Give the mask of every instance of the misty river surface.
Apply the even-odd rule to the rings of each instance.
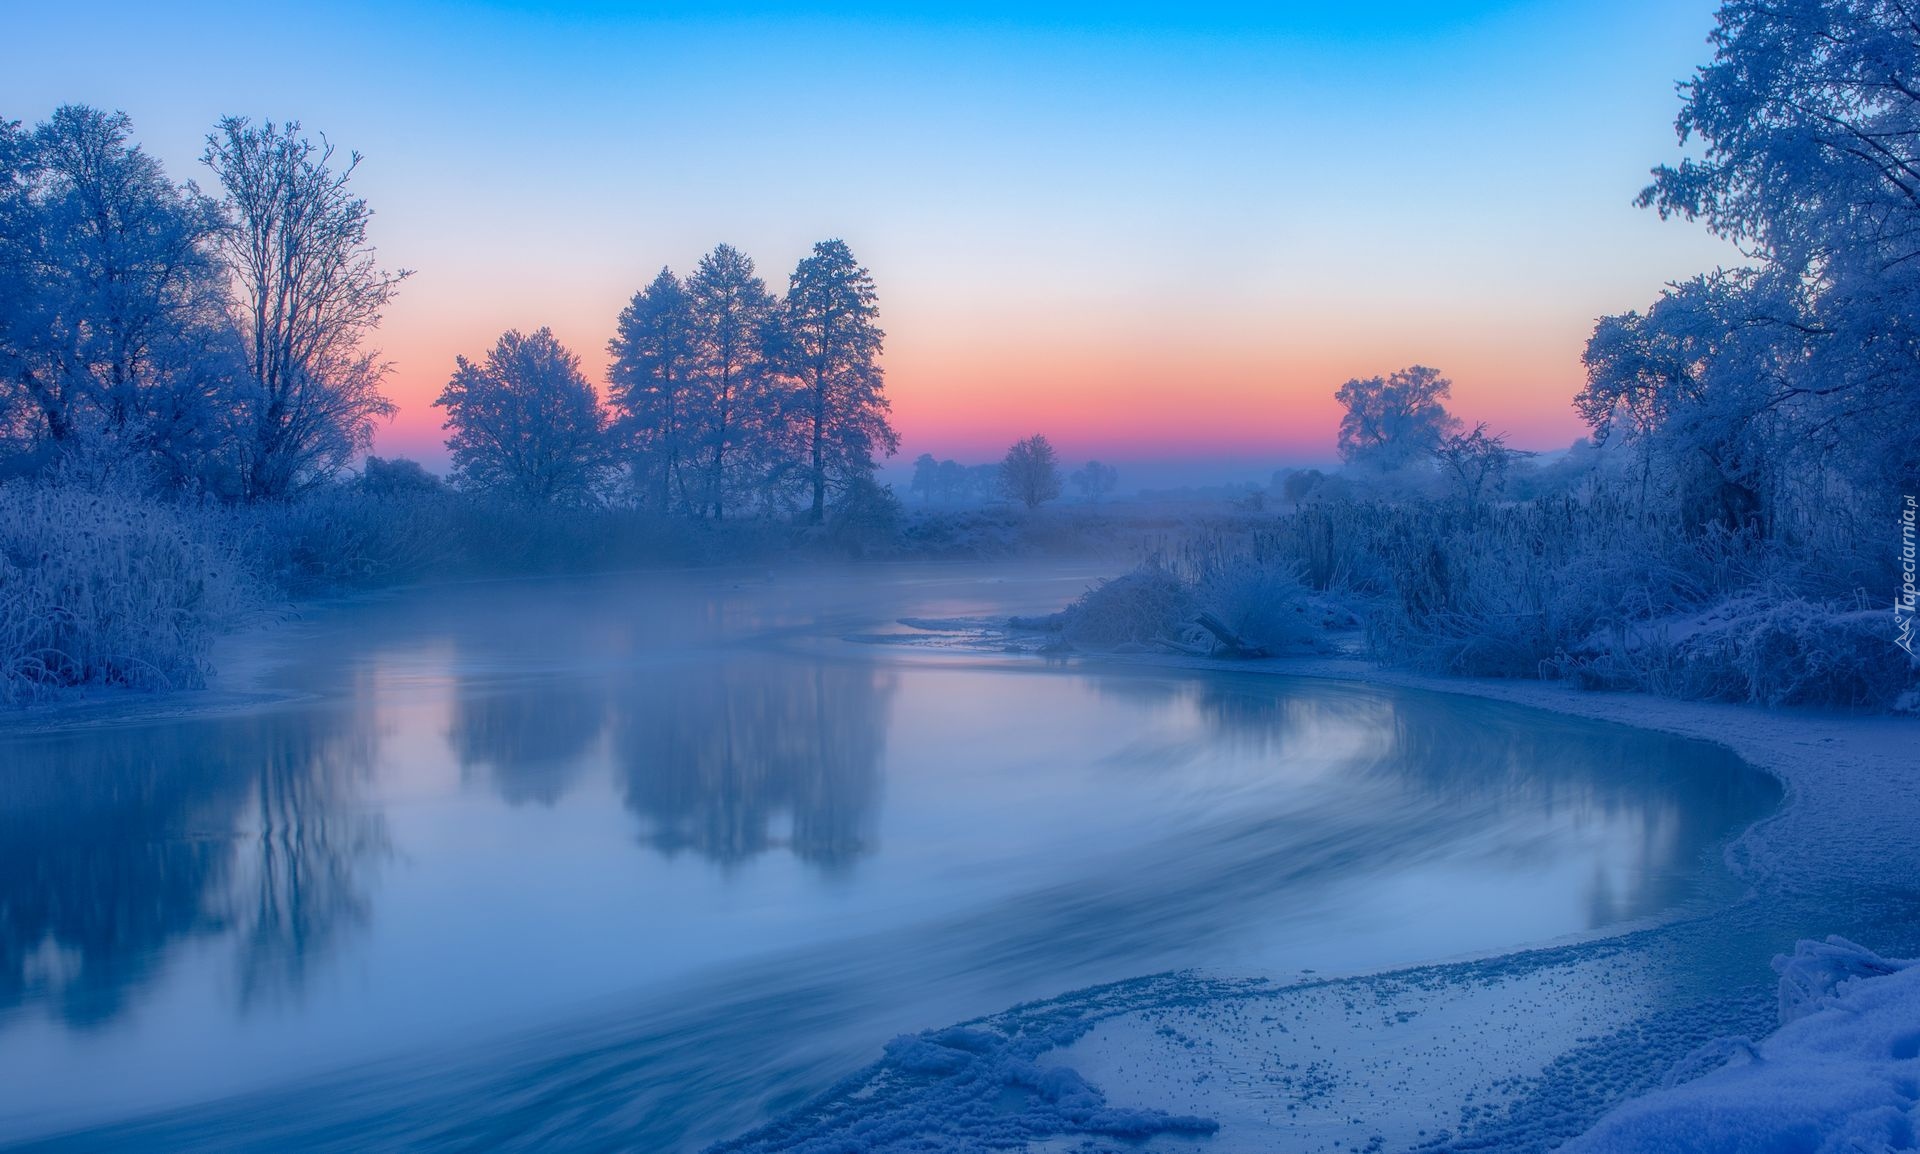
[[[1253,972],[1343,971],[1496,950],[1660,914],[1715,887],[1715,847],[1778,803],[1778,788],[1715,746],[1460,697],[1240,672],[1118,666],[886,642],[900,619],[1051,611],[1100,575],[1085,566],[872,566],[836,572],[668,575],[462,585],[320,608],[248,645],[264,698],[243,706],[53,731],[0,731],[0,1141],[64,1132],[85,1148],[480,1146],[694,1150],[793,1106],[875,1057],[888,1038],[1094,983],[1189,966]]]

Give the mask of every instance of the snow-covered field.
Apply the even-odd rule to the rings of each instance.
[[[892,1044],[883,1059],[782,1121],[717,1149],[835,1154],[983,1149],[1264,1151],[1543,1150],[1562,1145],[1586,1151],[1878,1151],[1913,1147],[1920,1090],[1920,972],[1883,959],[1920,953],[1920,725],[1910,720],[1777,711],[1578,691],[1552,683],[1441,679],[1383,671],[1349,659],[1292,659],[1233,666],[1464,693],[1721,742],[1784,782],[1786,803],[1726,849],[1726,866],[1746,891],[1733,902],[1703,903],[1623,933],[1385,973],[1275,977],[1193,973],[1148,977],[1067,995]],[[1864,946],[1803,947],[1783,986],[1774,959],[1832,933]]]

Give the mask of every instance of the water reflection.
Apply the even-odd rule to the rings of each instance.
[[[166,960],[169,948],[188,939],[214,935],[234,942],[242,1004],[299,984],[312,960],[325,954],[342,930],[365,920],[370,901],[366,872],[386,849],[382,815],[344,809],[374,755],[371,735],[350,712],[299,711],[237,720],[129,727],[8,741],[0,781],[0,1007],[42,1006],[73,1027],[98,1026],[116,1017]]]
[[[256,1059],[276,1059],[283,1080],[399,1048],[458,1047],[459,1059],[409,1057],[365,1086],[291,1085],[277,1105],[213,1106],[125,1144],[190,1147],[204,1133],[278,1133],[281,1147],[433,1146],[453,1119],[473,1146],[564,1132],[577,1144],[676,1150],[734,1131],[832,1081],[893,1031],[958,1019],[1071,987],[1189,965],[1360,967],[1496,948],[1663,911],[1692,895],[1711,849],[1778,799],[1772,784],[1708,746],[1458,698],[1217,672],[1098,671],[844,646],[816,629],[803,592],[685,587],[673,594],[614,587],[562,603],[543,590],[490,589],[351,613],[286,672],[300,702],[234,715],[0,740],[0,1129],[36,1095],[104,1111],[121,1091],[90,1074],[109,1056],[140,1082],[187,1036],[201,1053],[152,1096],[176,1106],[246,1088]],[[910,613],[938,589],[823,591],[848,629]],[[63,1031],[89,1037],[57,1067],[45,1042]],[[508,1023],[550,1028],[498,1046]],[[619,1010],[572,1022],[587,999]]]
[[[613,745],[625,804],[646,822],[645,842],[665,853],[694,852],[723,863],[734,863],[782,844],[804,862],[839,869],[871,849],[894,677],[871,666],[770,660],[700,665],[629,683],[618,696]]]
[[[527,803],[552,806],[577,783],[604,728],[607,703],[602,685],[577,678],[558,676],[526,679],[458,678],[452,704],[448,743],[464,773],[484,777],[511,807]]]

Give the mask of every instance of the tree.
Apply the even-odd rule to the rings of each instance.
[[[1071,481],[1084,500],[1097,501],[1117,487],[1117,469],[1096,460],[1090,460],[1071,475]]]
[[[697,403],[703,453],[703,484],[695,496],[695,507],[720,519],[730,498],[756,482],[766,481],[782,446],[777,445],[782,414],[770,379],[767,352],[776,318],[776,304],[746,255],[723,243],[703,258],[684,286],[689,297],[691,394]]]
[[[501,492],[535,504],[589,500],[606,463],[605,419],[594,391],[579,370],[579,360],[544,327],[529,335],[509,330],[479,364],[458,357],[455,372],[434,405],[446,408],[454,482],[462,488]]]
[[[1000,491],[1010,499],[1022,501],[1029,510],[1059,496],[1062,488],[1055,451],[1045,436],[1036,434],[1011,446],[999,467]]]
[[[220,223],[217,205],[194,190],[171,183],[160,164],[131,142],[128,117],[81,106],[64,106],[31,133],[0,124],[0,383],[7,410],[4,423],[18,437],[43,440],[58,452],[95,451],[154,463],[163,482],[183,483],[200,473],[202,460],[218,452],[224,438],[222,398],[231,385],[222,275],[209,250]]]
[[[301,136],[299,123],[253,125],[247,118],[227,117],[208,138],[203,160],[223,187],[228,220],[220,241],[236,290],[236,320],[253,395],[247,399],[249,441],[243,472],[248,497],[280,497],[336,472],[370,444],[375,421],[396,411],[379,389],[388,367],[360,346],[408,273],[381,271],[366,237],[372,210],[348,189],[361,158],[356,152],[336,171],[334,147],[322,137],[319,145]]]
[[[1640,203],[1700,221],[1750,254],[1767,292],[1749,296],[1738,325],[1767,332],[1788,371],[1774,376],[1765,406],[1790,422],[1816,455],[1812,465],[1838,463],[1869,489],[1920,470],[1920,439],[1885,414],[1920,409],[1920,79],[1920,30],[1911,5],[1880,0],[1727,0],[1716,14],[1713,61],[1680,87],[1685,103],[1675,125],[1682,143],[1697,139],[1704,147],[1697,158],[1655,169]]]
[[[898,438],[888,421],[889,405],[884,393],[884,374],[878,363],[885,335],[877,324],[877,296],[869,270],[858,265],[845,241],[833,239],[817,243],[792,274],[784,304],[783,345],[786,367],[799,384],[798,417],[806,458],[804,465],[811,496],[809,523],[822,524],[829,490],[873,475],[876,453],[889,456],[898,450]]]
[[[1504,488],[1507,474],[1513,460],[1530,454],[1507,448],[1505,434],[1488,434],[1486,423],[1478,423],[1470,432],[1452,434],[1444,438],[1433,454],[1461,495],[1469,514],[1475,512],[1483,498],[1496,494]]]
[[[1451,382],[1431,367],[1415,365],[1382,378],[1350,379],[1337,390],[1336,399],[1347,408],[1339,426],[1338,447],[1342,460],[1390,471],[1429,456],[1443,438],[1458,429],[1458,421],[1446,412],[1443,402],[1450,394]]]
[[[931,453],[923,453],[914,461],[914,471],[909,487],[910,492],[919,494],[925,503],[932,500],[940,486],[939,463]]]
[[[952,459],[939,461],[936,477],[936,488],[943,502],[953,502],[964,498],[980,488],[974,478],[974,471]],[[997,488],[997,466],[990,465],[983,467],[993,474],[993,486]],[[993,488],[986,490],[991,493]]]
[[[1648,498],[1656,478],[1696,526],[1715,522],[1734,528],[1767,515],[1771,491],[1796,450],[1779,426],[1791,418],[1794,379],[1807,370],[1802,339],[1781,340],[1781,329],[1753,318],[1790,315],[1796,305],[1781,296],[1777,280],[1755,270],[1717,273],[1672,286],[1646,313],[1632,312],[1600,319],[1583,355],[1589,378],[1574,404],[1601,444],[1616,436],[1640,453],[1642,501]]]
[[[428,496],[443,493],[446,487],[440,479],[427,471],[419,462],[405,458],[384,459],[376,456],[367,456],[362,463],[359,484],[362,492],[381,498]]]
[[[636,295],[619,316],[616,336],[610,342],[610,404],[619,414],[617,432],[633,455],[636,487],[658,509],[691,511],[686,472],[691,470],[701,431],[701,410],[694,392],[692,300],[672,270],[663,267],[653,281]]]
[[[1284,475],[1276,474],[1282,499],[1288,503],[1297,506],[1310,497],[1326,478],[1319,469],[1308,468],[1303,470],[1288,470]]]

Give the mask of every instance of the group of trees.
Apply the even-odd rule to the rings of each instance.
[[[720,519],[732,512],[785,513],[800,510],[809,523],[822,523],[829,504],[870,484],[877,458],[897,451],[879,359],[883,342],[873,279],[842,240],[819,242],[794,270],[783,298],[772,295],[745,253],[720,244],[684,279],[665,267],[622,311],[610,345],[609,391],[604,404],[579,370],[578,359],[543,328],[529,336],[511,331],[477,364],[462,357],[436,404],[446,409],[455,484],[542,502],[595,500],[617,478],[625,478],[632,500],[661,512]]]
[[[218,198],[172,178],[133,139],[126,115],[67,105],[33,128],[0,121],[0,468],[19,476],[79,460],[119,468],[134,461],[159,490],[249,500],[289,497],[338,474],[370,447],[375,424],[395,410],[381,388],[389,367],[365,344],[407,273],[383,270],[367,237],[372,211],[350,188],[360,157],[304,135],[299,125],[224,118],[207,137],[201,161],[216,179]],[[876,458],[896,451],[879,360],[883,340],[873,280],[842,241],[825,241],[798,264],[782,297],[770,293],[745,255],[723,244],[683,280],[664,268],[620,316],[605,402],[549,330],[507,333],[479,359],[460,358],[443,393],[455,484],[538,503],[600,499],[629,479],[632,498],[657,509],[718,518],[736,510],[801,510],[817,524],[831,501],[871,480]]]
[[[349,188],[359,158],[303,136],[299,125],[224,118],[208,136],[201,160],[216,179],[218,199],[168,177],[161,164],[134,143],[126,115],[67,105],[33,128],[0,121],[0,456],[11,473],[45,469],[61,461],[139,462],[158,487],[249,499],[284,497],[341,469],[370,445],[374,422],[393,408],[379,389],[387,367],[361,345],[406,274],[382,271],[366,238],[372,211]]]

